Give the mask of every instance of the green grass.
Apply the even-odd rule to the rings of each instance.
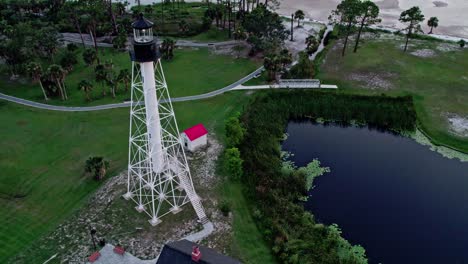
[[[175,50],[175,55],[172,61],[162,61],[163,67],[171,96],[176,97],[201,94],[222,88],[236,81],[255,70],[259,64],[247,59],[234,59],[230,56],[214,54],[204,47],[199,49],[179,49]],[[58,105],[77,106],[95,105],[122,102],[130,99],[130,91],[125,92],[123,83],[119,86],[115,100],[110,95],[110,91],[108,87],[104,86],[108,96],[102,96],[103,85],[94,83],[94,67],[86,66],[82,61],[81,51],[78,56],[79,62],[74,69],[66,78],[65,83],[70,100],[63,101],[58,98],[54,98],[46,103]],[[6,75],[0,78],[0,92],[18,97],[40,102],[44,102],[41,90],[38,84],[31,84],[29,80],[25,79],[13,82],[8,79]],[[125,68],[131,69],[131,63],[127,52],[118,52],[111,49],[104,49],[100,48],[101,62],[112,60],[116,71]],[[94,84],[94,88],[91,96],[94,100],[87,103],[83,92],[77,89],[77,84],[84,79],[91,80]],[[48,68],[45,62],[43,68]],[[59,58],[60,54],[55,57]]]
[[[337,84],[342,92],[366,94],[413,95],[415,102],[420,127],[429,135],[435,144],[448,146],[466,153],[468,149],[468,139],[450,132],[449,124],[446,117],[447,113],[453,113],[464,117],[468,116],[468,51],[458,49],[456,44],[422,40],[413,40],[409,43],[414,44],[406,54],[401,49],[402,40],[366,40],[357,53],[352,53],[351,49],[343,59],[340,54],[341,48],[332,48],[325,57],[325,62],[321,67],[318,78],[324,83]],[[360,81],[352,80],[352,76],[376,76],[392,87],[387,89],[378,88],[364,80]],[[419,57],[409,53],[421,49],[430,49],[435,51],[435,57]],[[453,51],[438,51],[437,46],[453,45]]]
[[[0,102],[0,123],[5,124],[0,127],[1,140],[0,138],[0,168],[2,175],[0,186],[0,262],[3,263],[9,258],[28,246],[42,235],[52,230],[85,202],[87,197],[101,185],[83,173],[85,160],[92,155],[100,155],[110,160],[112,164],[107,175],[115,175],[127,166],[129,108],[85,113],[68,113],[38,110],[6,102]],[[180,130],[201,122],[218,135],[224,135],[224,119],[246,103],[247,97],[244,92],[232,92],[222,96],[200,101],[177,103],[174,106]],[[239,239],[239,243],[246,243],[241,249],[249,244],[242,241],[251,235],[259,239],[256,232],[251,234],[250,229],[256,229],[251,221],[246,228],[250,228]],[[244,210],[235,225],[239,228],[250,213]],[[238,192],[235,199],[242,199]]]
[[[223,184],[223,188],[222,193],[224,198],[228,200],[231,204],[234,217],[233,229],[234,243],[231,249],[233,251],[233,255],[237,256],[244,263],[251,263],[253,264],[260,263],[264,264],[277,263],[274,258],[270,248],[264,240],[251,215],[248,201],[246,199],[243,194],[242,187],[240,183],[227,182],[227,184]]]
[[[209,29],[209,30],[189,38],[187,39],[193,40],[199,42],[218,42],[231,40],[228,37],[228,31],[227,29],[221,30],[214,28]]]

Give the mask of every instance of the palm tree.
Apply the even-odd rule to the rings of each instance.
[[[91,101],[91,99],[89,93],[92,91],[93,87],[92,83],[87,80],[81,80],[78,85],[78,89],[83,91],[85,94],[87,101]]]
[[[163,58],[167,60],[168,60],[172,59],[174,55],[173,52],[175,44],[175,42],[173,39],[167,38],[165,38],[161,45],[161,49],[163,54]]]
[[[433,29],[438,27],[438,23],[439,21],[437,17],[432,17],[428,20],[427,24],[430,28],[430,32],[427,34],[431,34],[433,33]]]
[[[95,50],[88,48],[89,49],[85,49],[83,53],[83,59],[84,61],[88,66],[93,64],[93,63],[97,61],[97,55]]]
[[[304,19],[305,17],[305,15],[303,11],[301,10],[297,10],[294,15],[294,18],[297,19],[298,23],[298,28],[300,25],[300,21]]]
[[[185,21],[187,20],[182,19],[179,23],[179,31],[183,32],[182,33],[182,35],[184,35],[188,32],[189,28],[189,26],[187,22]]]
[[[104,66],[105,65],[99,64],[95,67],[95,79],[97,83],[101,83],[102,89],[102,95],[105,96],[106,96],[105,85],[104,85],[107,79],[107,77],[106,70]]]
[[[48,71],[48,75],[51,79],[57,86],[61,95],[62,99],[63,100],[67,100],[68,98],[65,88],[64,82],[65,76],[65,72],[61,66],[56,64],[53,64],[48,67],[47,73]]]
[[[116,74],[114,70],[114,65],[112,61],[113,60],[110,60],[106,62],[104,66],[105,68],[106,77],[106,81],[110,88],[111,93],[113,98],[117,97],[116,96],[117,82],[117,78]]]
[[[278,71],[279,71],[281,62],[280,61],[280,60],[277,56],[273,55],[269,55],[271,56],[266,56],[264,59],[264,66],[268,73],[268,77],[270,81],[275,80],[276,80]]]
[[[281,65],[280,69],[283,70],[287,67],[286,66],[292,63],[292,55],[289,51],[288,49],[284,49],[280,52],[279,57],[279,61]]]
[[[146,14],[152,14],[154,10],[152,5],[148,5],[146,6],[145,6],[144,10]]]
[[[35,62],[32,62],[27,65],[27,71],[34,83],[35,82],[39,82],[39,84],[43,93],[45,99],[47,102],[48,98],[47,95],[42,83],[41,78],[43,74],[43,72],[42,68],[40,64]]]
[[[131,76],[130,73],[128,69],[122,69],[119,73],[118,78],[117,78],[119,82],[123,82],[125,87],[125,91],[128,91],[128,85],[131,80]]]

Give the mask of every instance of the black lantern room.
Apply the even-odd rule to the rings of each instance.
[[[140,14],[137,20],[132,23],[133,33],[134,31],[134,37],[133,42],[134,50],[131,54],[132,61],[141,62],[151,62],[157,60],[157,50],[155,41],[152,29],[154,23],[150,21],[143,17],[143,14]]]

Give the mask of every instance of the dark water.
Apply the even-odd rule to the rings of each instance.
[[[304,166],[314,158],[318,158],[324,166],[330,167],[331,172],[317,179],[306,208],[315,214],[319,221],[327,224],[336,223],[342,228],[344,237],[352,243],[364,246],[370,263],[397,264],[435,263],[439,264],[468,263],[468,164],[454,159],[447,159],[410,139],[366,128],[342,127],[335,125],[324,126],[308,122],[304,123],[290,122],[287,129],[290,137],[283,143],[283,149],[294,153],[292,160],[299,166]]]

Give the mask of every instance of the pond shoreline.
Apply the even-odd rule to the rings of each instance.
[[[422,263],[416,259],[427,261],[424,263],[440,263],[441,258],[450,256],[446,263],[464,259],[468,257],[455,249],[468,244],[468,239],[452,240],[456,233],[468,233],[464,228],[461,212],[468,197],[463,190],[468,183],[468,164],[442,157],[407,136],[389,131],[383,131],[365,126],[345,126],[338,124],[320,124],[306,120],[289,121],[287,130],[289,137],[283,144],[282,150],[293,153],[292,160],[299,166],[304,166],[313,159],[319,159],[324,166],[330,167],[331,173],[317,179],[311,192],[312,198],[304,206],[316,216],[319,222],[326,224],[338,223],[343,229],[343,236],[352,243],[358,243],[368,250],[369,263]],[[425,239],[425,227],[437,226],[438,232],[430,235],[434,239]],[[439,239],[450,248],[436,253]],[[415,251],[407,250],[417,244],[424,245]],[[395,245],[394,241],[398,241],[405,246]],[[423,257],[426,253],[434,258]]]

